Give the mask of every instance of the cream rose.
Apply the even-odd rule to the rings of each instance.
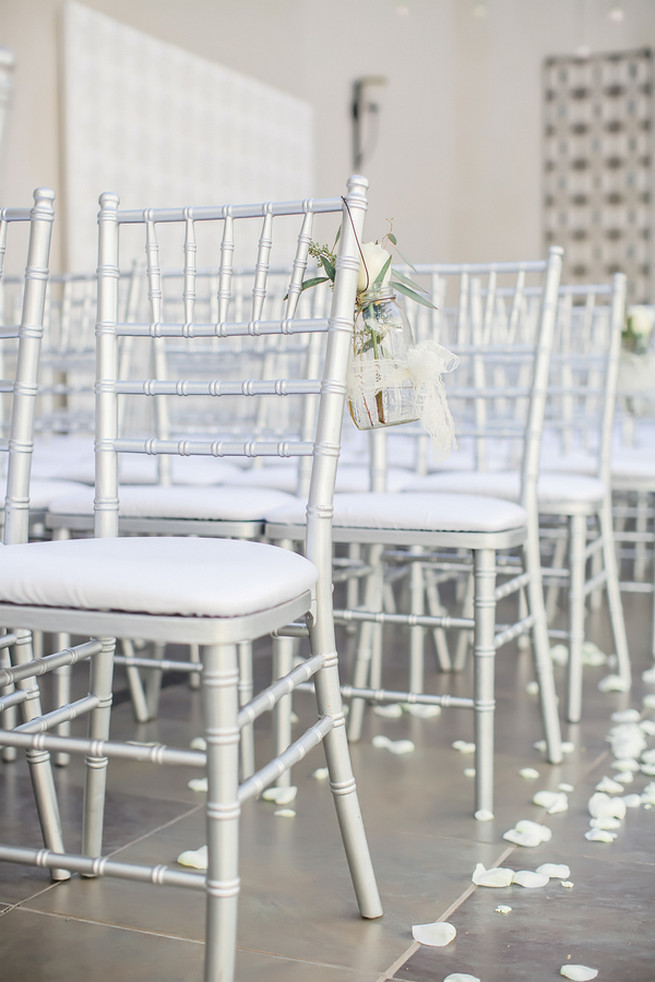
[[[363,243],[361,248],[363,260],[360,266],[357,287],[357,293],[361,294],[370,288],[374,282],[380,271],[390,257],[389,252],[375,242]],[[391,273],[391,266],[389,266],[382,281],[384,284],[388,283]]]
[[[643,305],[636,305],[628,308],[627,312],[629,327],[633,334],[637,336],[646,337],[650,334],[653,328],[655,320],[655,308],[650,308]]]

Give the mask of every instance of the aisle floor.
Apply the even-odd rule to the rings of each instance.
[[[634,595],[625,598],[635,680],[631,693],[600,692],[597,684],[611,672],[611,663],[585,669],[584,722],[563,728],[563,737],[575,745],[560,766],[548,765],[534,744],[542,737],[536,698],[526,690],[533,677],[529,653],[507,648],[497,658],[497,734],[495,819],[480,823],[473,818],[472,758],[452,748],[455,740],[472,740],[472,714],[450,708],[433,720],[367,714],[363,740],[352,748],[361,802],[386,913],[378,922],[359,919],[326,784],[313,775],[323,763],[320,749],[293,771],[298,793],[291,818],[276,815],[276,805],[258,800],[245,806],[241,847],[242,877],[237,974],[239,982],[366,982],[443,980],[451,973],[467,973],[485,982],[547,982],[559,978],[562,965],[581,964],[597,969],[599,982],[652,982],[655,978],[655,807],[629,807],[614,842],[588,842],[588,801],[600,779],[617,774],[608,738],[613,713],[636,708],[645,719],[655,720],[655,711],[643,701],[655,688],[641,679],[649,667],[650,597]],[[114,978],[131,982],[191,982],[202,979],[203,899],[186,891],[75,877],[68,883],[51,885],[46,872],[0,863],[0,977],[7,982],[101,982]],[[193,775],[184,770],[155,770],[124,762],[112,762],[107,820],[107,848],[124,860],[173,862],[180,852],[203,844],[203,795],[186,786]],[[114,736],[186,746],[199,731],[198,694],[179,683],[164,687],[159,721],[136,727],[129,702],[119,694],[114,716]],[[0,823],[18,842],[39,844],[25,766],[21,762],[1,765]],[[554,878],[544,887],[474,888],[471,878],[476,864],[533,870],[543,863],[569,864],[571,887]],[[63,813],[73,850],[79,833],[80,766],[57,769]],[[502,837],[520,819],[534,819],[552,830],[551,840],[534,848],[515,846]],[[456,939],[444,948],[415,944],[411,926],[446,919],[457,929]],[[567,810],[553,815],[531,802],[536,790],[556,790],[562,782],[570,786]],[[397,756],[371,742],[376,733],[414,741],[415,751]],[[589,634],[602,650],[611,647],[604,612],[590,615]],[[438,691],[467,692],[468,673],[455,678],[436,673],[431,681]],[[639,773],[625,793],[641,792],[655,778]],[[311,713],[311,696],[302,693],[296,702],[299,714]],[[392,654],[400,665],[405,642],[398,635]],[[564,692],[565,668],[555,667],[561,700]],[[540,776],[529,781],[518,772],[534,767]],[[256,733],[259,744],[270,736],[265,726]],[[268,659],[263,651],[257,661],[263,671]]]

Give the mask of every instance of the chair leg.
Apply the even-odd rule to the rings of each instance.
[[[410,659],[409,692],[414,693],[424,693],[424,670],[425,628],[414,625],[409,628],[409,649]],[[425,610],[425,600],[424,567],[417,561],[413,561],[410,565],[410,610],[413,615],[423,615]],[[414,547],[409,551],[413,556],[425,551],[420,547]]]
[[[585,601],[584,585],[585,581],[585,552],[587,533],[587,520],[585,516],[576,515],[569,518],[569,615],[568,638],[569,644],[567,717],[570,723],[579,723],[581,716],[582,694],[582,651],[584,639]]]
[[[473,575],[474,583],[473,611],[474,623],[474,720],[475,742],[475,810],[493,812],[494,782],[495,649],[496,608],[495,595],[496,573],[496,557],[494,549],[478,549],[473,554],[474,571]]]
[[[550,656],[550,644],[542,578],[538,534],[536,539],[528,542],[524,551],[525,567],[530,574],[528,585],[528,609],[533,619],[531,634],[533,662],[538,688],[547,759],[551,764],[560,764],[563,757],[558,705],[552,660]]]
[[[631,683],[631,665],[621,597],[611,510],[611,502],[608,498],[604,503],[599,515],[600,530],[603,544],[602,555],[605,567],[607,598],[617,659],[618,675],[628,687]]]
[[[210,645],[202,648],[200,653],[203,666],[201,682],[205,722],[208,788],[206,810],[208,854],[206,881],[206,913],[205,982],[230,982],[234,979],[236,948],[238,901],[240,887],[238,858],[240,805],[238,800],[239,772],[238,686],[239,678],[237,645]]]
[[[54,852],[64,852],[62,829],[50,755],[46,750],[29,750],[26,754],[38,814],[45,846]],[[36,679],[32,678],[20,683],[20,688],[29,693],[21,708],[22,719],[26,723],[42,715],[40,693]],[[17,640],[13,648],[13,662],[17,667],[32,660],[31,634],[25,631],[16,631]],[[51,869],[51,878],[56,881],[70,879],[70,872],[62,869]]]
[[[316,694],[319,714],[332,716],[336,722],[323,741],[332,793],[347,859],[361,915],[366,918],[376,918],[382,915],[382,908],[360,809],[347,738],[339,680],[338,659],[333,636],[329,648],[321,644],[320,635],[324,630],[319,624],[310,629],[310,641],[313,655],[322,650],[326,652],[324,664],[315,677]]]
[[[380,625],[376,625],[371,622],[363,622],[359,631],[353,675],[353,687],[360,688],[373,684],[371,677],[371,670],[374,651],[378,639]],[[368,560],[373,571],[366,578],[364,609],[368,611],[381,611],[383,595],[383,573],[381,560],[382,546],[377,544],[370,547]],[[360,739],[366,702],[361,698],[351,698],[348,720],[348,739],[354,742]]]
[[[239,707],[245,706],[251,700],[253,693],[253,671],[252,646],[250,642],[244,642],[238,645],[239,677]],[[241,733],[240,751],[241,765],[241,780],[245,779],[253,774],[255,769],[254,736],[254,729],[252,724],[244,727]],[[291,706],[289,702],[288,712],[291,717]]]
[[[82,832],[82,850],[85,855],[95,857],[102,855],[106,786],[108,758],[88,755],[85,759],[85,773],[84,806]],[[101,638],[102,650],[90,661],[90,693],[98,698],[98,706],[89,714],[88,725],[88,736],[89,740],[104,741],[109,739],[111,714],[115,643],[114,638]]]

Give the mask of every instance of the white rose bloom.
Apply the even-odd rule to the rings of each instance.
[[[641,305],[636,305],[628,308],[627,312],[631,330],[635,335],[644,336],[648,336],[653,328],[655,320],[655,308],[651,308]]]
[[[362,293],[371,287],[382,268],[390,257],[389,252],[375,242],[362,243],[362,250],[363,261],[360,267],[357,286],[357,294]],[[383,283],[388,283],[391,273],[390,265],[383,279]]]

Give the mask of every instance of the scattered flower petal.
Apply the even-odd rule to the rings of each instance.
[[[612,762],[612,767],[620,771],[628,771],[635,772],[639,770],[640,768],[638,761],[633,758],[619,758]]]
[[[278,809],[273,813],[275,817],[290,818],[295,818],[296,814],[295,810],[287,808],[281,808],[283,809]]]
[[[574,752],[575,748],[575,744],[571,741],[562,741],[561,747],[563,754],[570,754]]]
[[[401,755],[415,751],[415,744],[410,740],[401,740],[393,741],[381,734],[374,736],[372,743],[375,748],[383,748],[388,749],[392,754]]]
[[[572,881],[568,880],[562,880],[561,882],[561,886],[568,889],[572,889],[574,887],[574,883]]]
[[[402,709],[414,718],[429,719],[438,717],[441,713],[441,707],[437,705],[409,704],[404,704]]]
[[[641,754],[641,759],[643,763],[655,763],[655,748],[650,750],[646,750]]]
[[[494,816],[493,812],[487,809],[480,809],[475,812],[474,816],[477,822],[485,822],[493,820]]]
[[[538,695],[539,691],[539,686],[538,681],[534,680],[527,683],[525,689],[526,693],[530,695]]]
[[[623,799],[626,805],[626,808],[634,808],[639,807],[642,802],[642,796],[636,793],[623,796]]]
[[[610,817],[601,817],[599,818],[592,818],[589,823],[590,827],[596,829],[601,829],[610,831],[620,829],[622,823],[618,818]]]
[[[472,881],[475,885],[485,887],[505,887],[512,884],[514,876],[514,871],[508,868],[497,867],[486,870],[483,864],[479,863],[476,866],[472,876]]]
[[[562,665],[567,665],[569,655],[568,648],[563,644],[556,644],[551,647],[550,652],[550,657],[555,664]]]
[[[409,739],[402,739],[394,741],[389,741],[387,749],[393,754],[398,755],[402,755],[414,752],[416,748],[414,742]]]
[[[650,668],[643,671],[642,676],[642,680],[647,683],[655,684],[655,666]]]
[[[476,748],[474,743],[461,740],[457,740],[452,743],[452,748],[458,751],[463,754],[470,754],[474,753]]]
[[[323,781],[329,779],[329,769],[326,767],[320,767],[315,769],[312,775],[313,778],[318,781]]]
[[[444,982],[480,982],[479,978],[467,973],[450,973],[444,980]]]
[[[613,842],[616,837],[616,833],[608,830],[595,828],[585,832],[585,838],[589,841],[597,841],[607,843]]]
[[[607,663],[609,659],[607,655],[599,649],[594,642],[584,642],[582,652],[582,663],[587,666],[596,667]]]
[[[195,792],[207,792],[208,788],[208,780],[205,776],[201,778],[196,778],[192,779],[188,782],[187,787],[191,790]]]
[[[511,912],[512,908],[507,905],[499,905],[495,908],[495,912],[503,914],[507,914]]]
[[[634,782],[634,773],[631,771],[619,771],[616,776],[616,780],[623,785]]]
[[[463,772],[465,776],[471,778],[475,777],[476,772],[475,768],[465,768]]]
[[[655,694],[646,694],[643,699],[643,706],[650,709],[655,708]]]
[[[641,772],[647,776],[655,776],[655,765],[651,764],[641,765]]]
[[[208,863],[208,850],[206,845],[205,845],[196,850],[188,850],[181,853],[176,860],[178,864],[201,870],[206,870]]]
[[[541,807],[545,808],[548,814],[554,814],[563,812],[568,810],[568,799],[566,794],[562,792],[556,792],[543,790],[536,793],[532,798],[533,803]]]
[[[616,781],[606,776],[604,776],[596,786],[596,791],[608,793],[618,793],[623,790],[622,785]]]
[[[602,792],[597,792],[589,798],[588,807],[590,815],[594,818],[600,818],[611,817],[621,819],[625,817],[626,806],[622,797],[617,798],[613,798]]]
[[[655,736],[655,721],[646,719],[641,721],[639,725],[640,730],[645,734],[649,736]]]
[[[629,690],[629,683],[616,674],[612,674],[599,681],[598,688],[601,692],[612,692],[610,691],[625,692]]]
[[[630,708],[625,710],[615,712],[611,714],[611,720],[617,722],[637,722],[640,717],[639,711],[633,708]]]
[[[590,982],[598,976],[598,970],[593,969],[583,965],[568,964],[561,967],[559,974],[573,982]]]
[[[192,739],[190,743],[190,749],[205,751],[206,749],[206,742],[205,738],[200,736]]]
[[[541,752],[545,752],[547,748],[546,740],[541,739],[534,742],[533,747],[537,750]]]
[[[538,866],[536,872],[547,876],[550,878],[554,878],[566,880],[570,877],[570,869],[568,865],[562,864],[545,863]]]
[[[563,782],[558,785],[558,790],[567,793],[571,793],[575,790],[573,785]]]
[[[519,771],[519,775],[525,779],[530,780],[538,779],[540,775],[539,771],[534,768],[529,767],[525,767]]]
[[[549,841],[552,835],[552,831],[545,826],[530,820],[520,820],[513,829],[511,829],[504,833],[503,838],[516,844],[528,847],[536,846],[546,841]]]
[[[514,878],[513,882],[525,888],[538,888],[547,885],[549,881],[549,876],[535,871],[525,870],[519,870],[514,873]]]
[[[412,935],[415,941],[426,946],[437,947],[443,947],[450,943],[456,936],[456,930],[454,926],[447,922],[438,921],[433,923],[421,924],[412,926]]]
[[[279,805],[284,805],[289,804],[294,801],[297,795],[297,786],[285,786],[283,787],[270,787],[263,791],[261,796],[264,800],[273,802]]]
[[[388,718],[398,718],[402,716],[403,710],[399,703],[391,703],[386,705],[379,705],[374,707],[374,714],[381,717]]]

